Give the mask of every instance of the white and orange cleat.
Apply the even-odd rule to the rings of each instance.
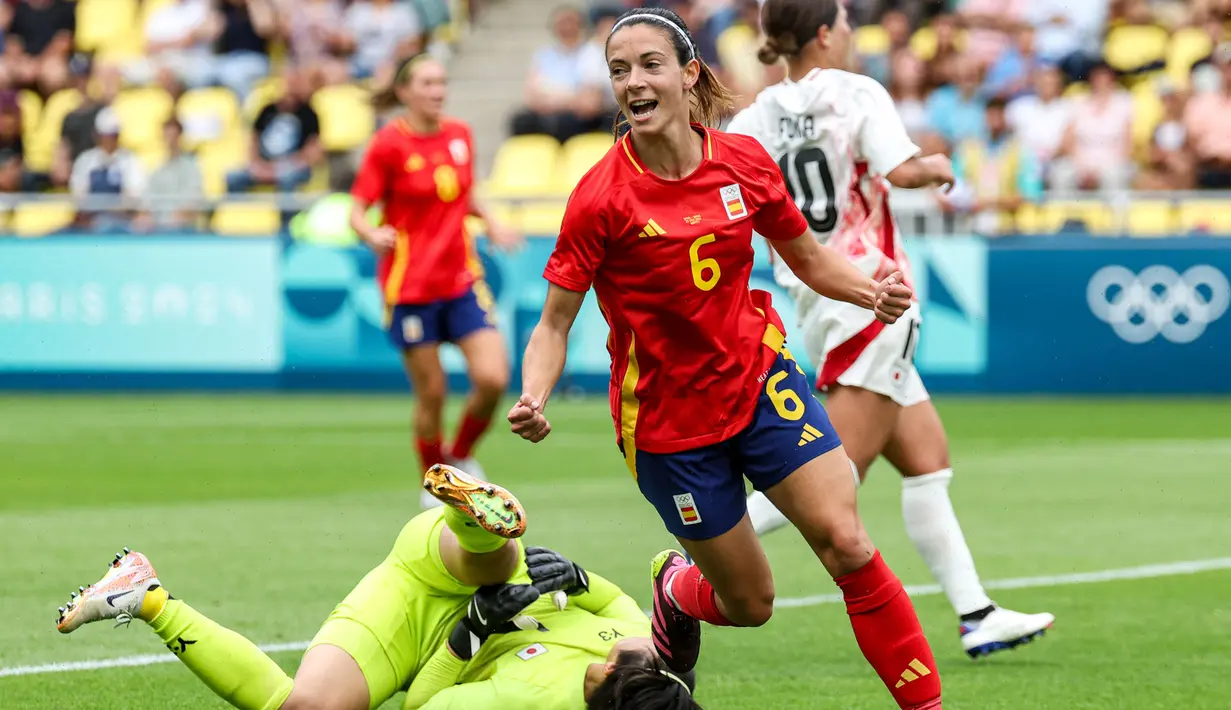
[[[124,548],[123,552],[117,553],[107,572],[99,581],[72,594],[67,605],[59,608],[57,628],[61,633],[70,633],[85,624],[106,619],[116,619],[116,626],[129,624],[140,611],[147,592],[151,589],[161,585],[150,562],[143,554]]]

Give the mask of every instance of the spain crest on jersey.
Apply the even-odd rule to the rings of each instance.
[[[724,208],[729,219],[733,220],[741,218],[748,215],[742,197],[742,191],[739,184],[732,184],[720,189],[720,195]]]
[[[466,164],[469,160],[469,149],[464,139],[452,139],[449,144],[449,150],[454,161],[458,166]]]

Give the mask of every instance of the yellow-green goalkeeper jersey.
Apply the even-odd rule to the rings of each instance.
[[[626,637],[649,637],[651,624],[639,605],[611,582],[590,573],[590,592],[572,597],[563,612],[556,609],[548,594],[542,597],[524,612],[540,621],[547,631],[521,631],[491,636],[472,660],[463,663],[442,647],[413,681],[404,707],[431,710],[472,710],[476,708],[533,708],[537,710],[582,710],[585,706],[583,691],[586,666],[605,661],[614,643]]]

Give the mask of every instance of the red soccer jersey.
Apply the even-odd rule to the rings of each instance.
[[[784,338],[781,322],[770,306],[767,294],[748,290],[753,261],[752,230],[771,240],[789,240],[806,233],[807,223],[787,191],[779,169],[755,139],[696,127],[704,136],[703,160],[694,173],[679,182],[661,179],[643,167],[627,135],[581,180],[569,200],[558,242],[544,272],[547,281],[573,291],[587,291],[592,284],[611,332],[607,345],[613,361],[609,400],[619,439],[630,457],[638,449],[653,453],[670,453],[714,444],[730,438],[750,424],[760,389],[758,379],[775,360]]]
[[[381,257],[376,274],[387,305],[418,304],[455,298],[466,292],[482,272],[464,221],[470,210],[473,176],[471,131],[465,123],[445,119],[436,134],[417,134],[399,117],[382,128],[373,136],[352,188],[352,195],[366,204],[384,203],[384,223],[398,230],[396,247]]]

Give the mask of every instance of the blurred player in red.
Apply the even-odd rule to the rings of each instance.
[[[404,61],[392,85],[374,99],[381,109],[403,104],[406,109],[373,136],[352,188],[353,203],[350,224],[362,240],[380,255],[377,276],[385,300],[385,322],[390,339],[401,351],[405,369],[416,394],[413,429],[422,471],[436,463],[453,463],[478,476],[483,476],[472,454],[508,384],[509,366],[504,340],[496,328],[495,306],[465,221],[470,214],[485,219],[492,244],[502,248],[519,244],[521,237],[493,220],[473,199],[473,138],[468,125],[442,115],[448,82],[444,66],[426,54]],[[471,388],[456,437],[447,448],[442,442],[442,412],[448,388],[438,349],[445,341],[457,345],[466,359]],[[383,202],[383,224],[374,227],[364,218],[369,206]],[[428,508],[439,503],[425,493],[421,502]]]
[[[818,243],[786,189],[779,169],[756,140],[707,129],[730,104],[730,95],[697,56],[695,44],[680,18],[666,9],[635,9],[622,16],[608,38],[606,54],[615,94],[631,129],[573,191],[545,277],[550,283],[545,307],[525,352],[523,395],[508,416],[515,434],[539,442],[552,430],[543,410],[564,366],[569,331],[591,286],[612,332],[607,345],[612,356],[611,407],[619,445],[641,491],[696,563],[673,550],[662,552],[651,565],[654,585],[653,637],[662,657],[677,671],[691,670],[699,653],[700,620],[716,625],[760,626],[772,615],[774,592],[771,569],[745,509],[744,476],[773,501],[802,533],[842,591],[859,646],[901,708],[940,708],[940,676],[908,595],[867,536],[859,517],[851,465],[824,411],[785,344],[784,328],[766,293],[749,291],[753,229],[770,240],[778,254],[807,286],[833,299],[858,304],[890,324],[909,307],[912,294],[896,273],[876,282]]]
[[[870,77],[845,71],[852,33],[840,0],[766,0],[761,10],[767,37],[760,56],[767,64],[785,57],[789,78],[762,91],[753,104],[734,118],[727,130],[755,137],[778,163],[787,185],[818,239],[847,259],[871,279],[901,270],[910,284],[909,262],[889,206],[886,183],[912,189],[954,182],[950,161],[943,155],[921,156],[884,88]],[[882,453],[902,476],[902,513],[906,531],[946,594],[958,618],[963,648],[972,658],[1017,646],[1042,634],[1055,620],[1051,613],[1025,614],[993,604],[981,582],[948,493],[952,472],[944,427],[913,362],[920,331],[920,309],[917,303],[891,326],[879,321],[863,309],[816,294],[783,263],[775,263],[775,278],[796,300],[802,347],[819,369],[817,387],[827,393],[826,407],[861,477]],[[754,528],[762,535],[789,522],[762,493],[754,493],[747,502]]]

